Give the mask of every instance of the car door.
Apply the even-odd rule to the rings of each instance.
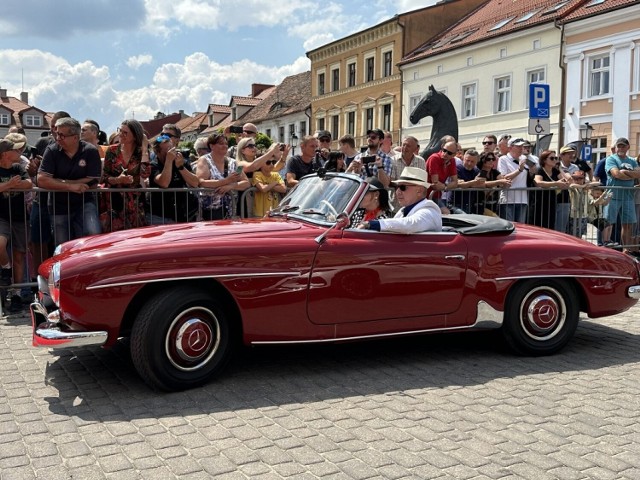
[[[408,235],[349,229],[344,231],[341,237],[329,236],[318,250],[312,269],[309,286],[307,311],[311,322],[319,324],[362,322],[400,318],[434,316],[434,322],[443,323],[442,316],[455,312],[460,304],[463,293],[467,263],[467,241],[462,235],[451,232],[437,232]]]

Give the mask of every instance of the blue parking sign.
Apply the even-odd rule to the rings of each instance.
[[[550,118],[550,105],[549,84],[531,83],[529,86],[529,118]]]
[[[586,161],[591,161],[592,150],[592,146],[588,144],[584,144],[582,147],[581,152],[581,159],[585,160]]]

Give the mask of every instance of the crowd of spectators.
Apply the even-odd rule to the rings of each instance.
[[[237,143],[229,148],[230,129],[197,139],[193,147],[195,154],[179,149],[180,129],[174,124],[166,124],[158,136],[149,140],[138,120],[125,120],[108,139],[95,120],[78,121],[65,112],[55,112],[50,134],[29,148],[25,134],[14,128],[0,143],[0,287],[34,281],[38,266],[58,243],[85,235],[158,224],[237,217],[260,217],[279,205],[281,197],[305,175],[322,169],[359,175],[370,184],[370,192],[354,216],[354,223],[384,220],[402,207],[394,185],[405,168],[426,171],[429,187],[426,195],[444,214],[463,213],[497,216],[583,237],[591,224],[596,229],[598,243],[637,255],[640,233],[637,222],[640,211],[640,172],[637,159],[629,155],[629,140],[617,138],[609,155],[593,167],[579,158],[575,144],[533,155],[528,140],[506,136],[486,135],[479,146],[464,148],[452,137],[443,137],[438,151],[423,159],[419,154],[420,146],[416,137],[406,136],[396,147],[391,133],[373,128],[366,133],[366,144],[358,151],[354,136],[345,135],[337,140],[338,149],[332,150],[332,134],[324,129],[301,139],[299,154],[289,156],[291,146],[275,142],[261,152],[257,146],[258,127],[248,122],[236,136]],[[14,288],[10,304],[19,306],[19,292]],[[42,189],[31,193],[33,185]]]

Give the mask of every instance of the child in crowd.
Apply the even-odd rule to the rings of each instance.
[[[604,190],[601,188],[595,188],[590,190],[590,196],[588,208],[588,214],[589,222],[600,232],[602,240],[601,246],[614,247],[619,245],[610,241],[612,229],[612,226],[604,216],[604,207],[609,204],[612,195],[610,190]]]
[[[253,214],[257,217],[262,217],[272,209],[276,208],[279,204],[282,195],[287,191],[283,180],[279,173],[274,172],[274,167],[278,160],[267,160],[262,166],[259,171],[254,172],[252,179],[252,183],[257,189],[254,199],[254,205]]]

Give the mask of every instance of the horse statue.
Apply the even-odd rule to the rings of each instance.
[[[440,141],[443,136],[450,135],[458,140],[458,128],[457,115],[454,106],[446,95],[437,91],[433,85],[429,85],[429,90],[412,111],[409,118],[412,124],[416,124],[423,118],[427,116],[433,117],[433,122],[429,144],[425,148],[420,154],[426,161],[432,153],[438,152],[441,148]]]

